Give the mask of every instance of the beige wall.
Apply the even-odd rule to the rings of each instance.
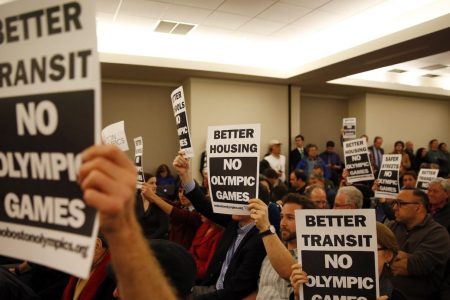
[[[158,86],[116,83],[102,83],[102,107],[103,127],[112,123],[124,120],[127,139],[130,149],[127,153],[130,159],[134,159],[134,145],[133,138],[139,136],[143,136],[144,146],[144,170],[154,174],[159,164],[165,163],[171,166],[174,157],[179,147],[172,107],[171,104],[170,93],[177,87]]]
[[[422,147],[427,147],[430,140],[434,138],[444,142],[450,143],[450,101],[408,97],[402,96],[392,96],[376,94],[366,94],[366,129],[371,143],[374,136],[379,135],[384,138],[384,149],[389,152],[393,150],[393,144],[398,140],[409,140],[413,141],[415,145],[415,149]]]
[[[342,125],[342,119],[348,115],[348,107],[347,99],[333,98],[329,98],[318,95],[302,95],[301,98],[300,124],[301,128],[301,132],[305,139],[306,144],[310,143],[317,144],[320,153],[325,150],[325,145],[328,140],[333,140],[336,145],[336,150],[342,157],[342,148],[340,142],[340,132]]]
[[[288,152],[287,148],[289,135],[288,122],[288,86],[235,81],[192,78],[184,84],[189,86],[190,105],[188,108],[191,112],[190,122],[194,148],[196,156],[193,160],[194,176],[199,179],[200,152],[205,151],[207,127],[211,125],[221,125],[255,123],[261,123],[261,151],[263,156],[266,151],[270,139],[279,139],[284,145],[282,149],[283,154],[287,156]]]
[[[359,137],[364,134],[366,134],[366,95],[365,94],[363,95],[354,96],[348,100],[348,116],[346,117],[356,117],[357,126],[356,127],[356,133],[357,137]]]

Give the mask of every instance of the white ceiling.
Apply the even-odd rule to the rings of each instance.
[[[331,64],[446,28],[450,22],[450,0],[445,0],[96,0],[98,44],[101,60],[105,62],[123,63],[222,72],[282,78],[287,78]],[[187,36],[153,32],[160,20],[182,22],[197,25]],[[443,58],[449,58],[447,52]]]

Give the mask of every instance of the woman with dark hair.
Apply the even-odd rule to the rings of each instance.
[[[428,151],[426,148],[422,147],[423,148],[419,148],[416,152],[416,164],[415,169],[416,173],[418,173],[420,169],[422,164],[426,164],[429,163],[427,159],[427,155]]]
[[[169,225],[169,221],[167,216],[158,206],[154,204],[141,194],[146,188],[151,190],[156,194],[156,177],[150,174],[149,173],[147,182],[143,185],[142,190],[138,190],[136,198],[136,204],[135,209],[137,218],[141,226],[144,235],[148,240],[166,238],[168,231]]]
[[[398,154],[402,155],[402,159],[400,169],[400,176],[402,176],[405,171],[411,168],[411,162],[408,155],[405,150],[405,146],[403,141],[396,141],[394,145],[394,152],[393,150],[392,154]]]
[[[171,177],[171,172],[169,168],[166,164],[162,164],[157,168],[156,175],[156,183],[158,186],[167,185],[175,185],[175,180],[172,175]]]

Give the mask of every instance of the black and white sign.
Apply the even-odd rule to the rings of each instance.
[[[120,148],[124,152],[129,150],[129,148],[125,131],[125,126],[124,121],[120,121],[109,125],[102,130],[102,140],[104,144],[108,144],[115,145]]]
[[[134,138],[135,150],[135,160],[134,160],[137,172],[137,184],[135,188],[140,189],[145,182],[145,178],[143,166],[143,140],[141,136],[139,137]]]
[[[86,278],[90,273],[98,225],[96,211],[86,205],[82,198],[83,194],[77,182],[77,174],[81,161],[81,152],[92,144],[100,142],[100,108],[99,65],[96,45],[95,6],[93,1],[67,1],[44,0],[40,1],[17,1],[0,6],[0,125],[2,132],[0,147],[0,254],[41,264]]]
[[[208,162],[208,174],[213,208],[214,212],[218,213],[242,215],[249,215],[248,207],[248,200],[257,197],[259,184],[258,178],[259,172],[260,136],[260,124],[249,124],[245,125],[208,126],[207,156]]]
[[[429,182],[436,178],[438,174],[439,170],[437,169],[420,169],[417,180],[416,184],[416,188],[420,189],[426,192],[428,190]]]
[[[186,109],[184,94],[182,85],[180,87],[173,91],[171,95],[173,109],[177,127],[177,132],[179,137],[180,149],[184,151],[186,157],[190,158],[194,156],[194,152],[192,144],[192,140],[190,134]]]
[[[343,118],[343,138],[346,139],[355,139],[356,137],[356,118]]]
[[[295,214],[298,250],[299,263],[308,275],[308,281],[300,289],[300,299],[308,300],[312,299],[321,300],[344,299],[373,300],[379,295],[377,242],[376,233],[376,223],[374,210],[355,209],[356,210],[296,210]]]
[[[344,148],[345,166],[349,173],[347,180],[351,183],[361,181],[374,180],[369,154],[366,141],[364,138],[347,141],[343,141]]]
[[[395,199],[400,190],[399,181],[399,174],[402,158],[402,154],[385,154],[382,159],[382,163],[378,177],[379,185],[379,189],[375,193],[375,197],[382,198],[386,198]]]

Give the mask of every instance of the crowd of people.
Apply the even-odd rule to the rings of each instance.
[[[208,186],[206,158],[202,159],[200,170],[203,180],[198,184],[193,178],[193,166],[180,150],[171,165],[177,176],[172,176],[171,169],[165,163],[156,169],[156,176],[147,173],[146,183],[136,191],[136,169],[124,154],[113,146],[93,146],[84,152],[79,178],[85,202],[99,210],[101,231],[97,239],[91,273],[87,279],[76,278],[29,262],[18,262],[0,271],[0,299],[264,299],[298,299],[300,286],[308,281],[308,272],[298,263],[295,209],[375,209],[377,218],[378,267],[381,299],[410,299],[415,300],[450,299],[450,207],[448,203],[450,193],[449,168],[450,159],[447,144],[431,140],[428,149],[421,148],[414,152],[413,142],[397,141],[391,153],[402,154],[400,174],[401,190],[396,199],[376,199],[373,194],[379,187],[377,180],[350,184],[344,163],[334,149],[336,144],[330,140],[321,154],[317,145],[305,143],[305,137],[298,135],[288,160],[281,154],[281,143],[277,140],[270,141],[268,153],[260,164],[259,197],[248,202],[249,215],[226,215],[213,212]],[[439,177],[430,182],[427,193],[416,189],[417,172],[422,168],[439,169]],[[372,168],[376,178],[381,165],[383,139],[377,135],[369,149]]]

